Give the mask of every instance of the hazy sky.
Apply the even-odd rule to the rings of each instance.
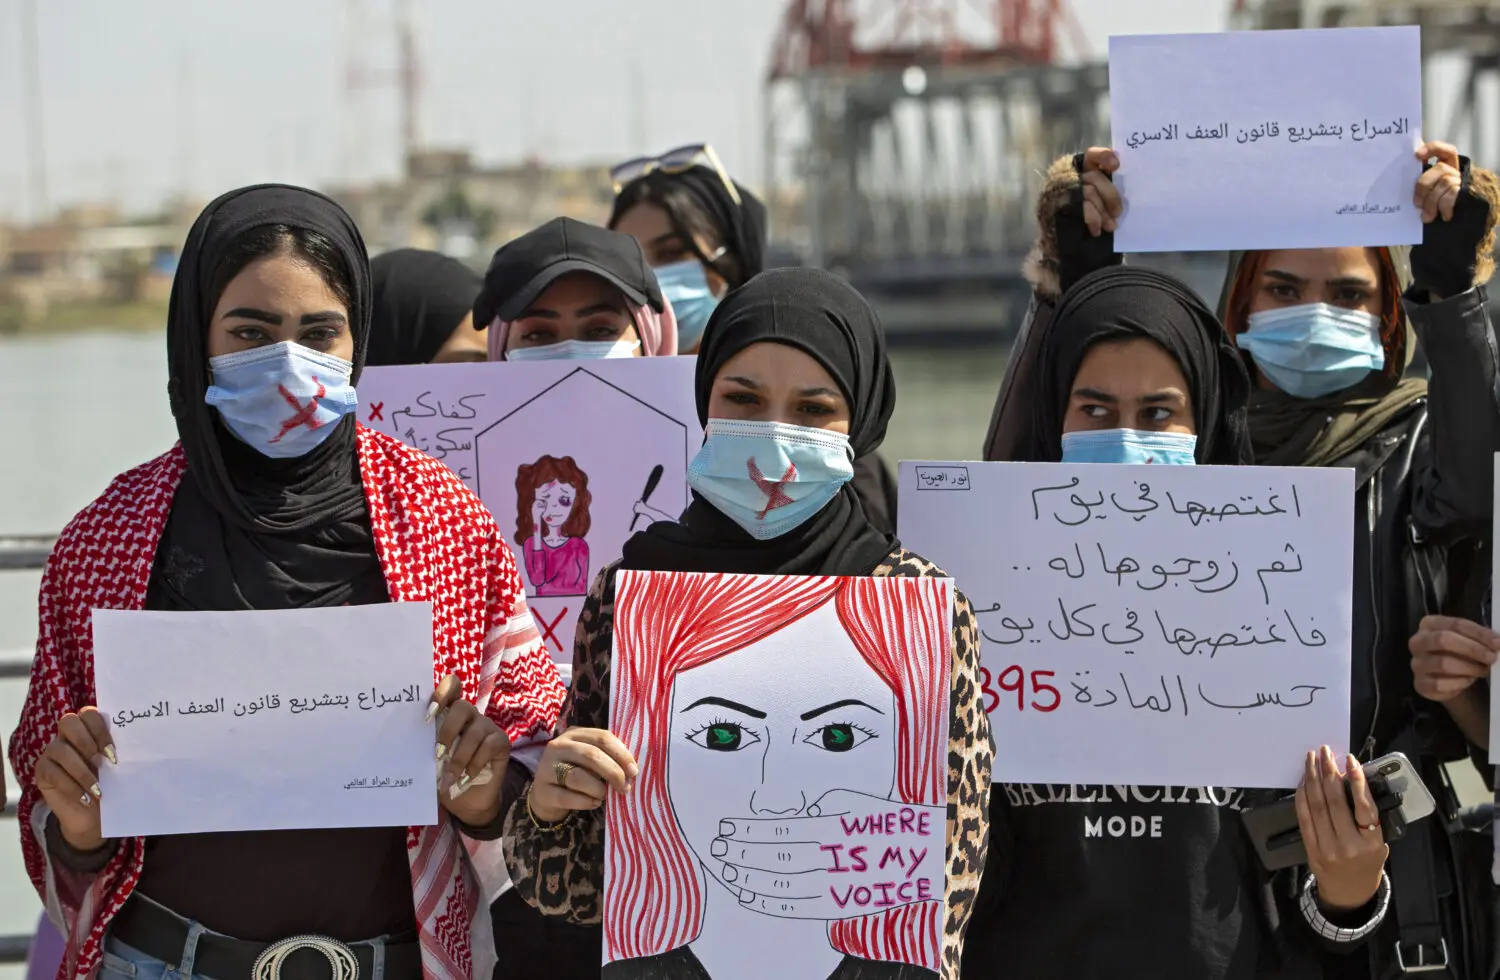
[[[343,81],[350,7],[365,7],[372,22],[361,47],[372,70],[393,68],[392,0],[257,0],[232,4],[207,0],[37,0],[49,194],[54,203],[104,198],[144,207],[185,186],[198,196],[265,179],[312,183],[396,173],[399,147],[392,90],[368,92],[360,112],[351,112]],[[784,0],[417,0],[423,61],[422,130],[428,144],[469,147],[485,162],[613,160],[694,140],[711,140],[730,168],[753,184],[760,182],[761,87]],[[22,0],[0,0],[0,180],[0,217],[22,217],[27,186],[20,35]],[[1072,0],[1095,54],[1102,57],[1109,34],[1221,30],[1229,0]]]

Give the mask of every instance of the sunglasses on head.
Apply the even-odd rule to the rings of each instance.
[[[711,146],[705,142],[678,147],[657,156],[635,158],[611,167],[610,174],[615,194],[620,193],[624,186],[632,181],[657,171],[669,174],[681,174],[701,163],[706,164],[715,171],[736,206],[740,206],[742,202],[737,189]]]

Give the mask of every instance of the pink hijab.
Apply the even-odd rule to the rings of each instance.
[[[664,312],[659,314],[647,304],[631,308],[631,316],[641,343],[642,356],[673,356],[677,354],[677,330],[675,317],[670,302],[663,299]],[[492,361],[505,359],[505,350],[511,323],[497,318],[489,324],[487,331],[488,359]]]

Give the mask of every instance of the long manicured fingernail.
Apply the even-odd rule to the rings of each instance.
[[[431,701],[428,707],[424,723],[430,723],[435,717],[439,710],[439,704],[435,701]]]
[[[80,802],[85,806],[91,806],[93,802],[92,797],[87,793],[83,793],[80,798]]]
[[[436,744],[436,761],[443,761],[447,751],[447,747],[441,743]]]
[[[118,765],[118,759],[114,748],[111,744],[104,747],[103,752],[105,756],[112,765]]]
[[[453,788],[453,794],[454,798],[460,796],[470,788],[473,779],[466,772],[463,776]]]
[[[98,784],[94,783],[89,788],[89,792],[97,799],[102,797],[102,793]]]

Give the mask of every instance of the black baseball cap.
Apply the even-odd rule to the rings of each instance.
[[[503,321],[515,321],[557,278],[577,271],[600,276],[620,290],[635,305],[648,305],[659,313],[664,311],[664,301],[657,281],[638,242],[631,236],[569,218],[556,218],[501,247],[495,254],[484,277],[484,284],[474,304],[475,328],[485,329],[496,317]]]

